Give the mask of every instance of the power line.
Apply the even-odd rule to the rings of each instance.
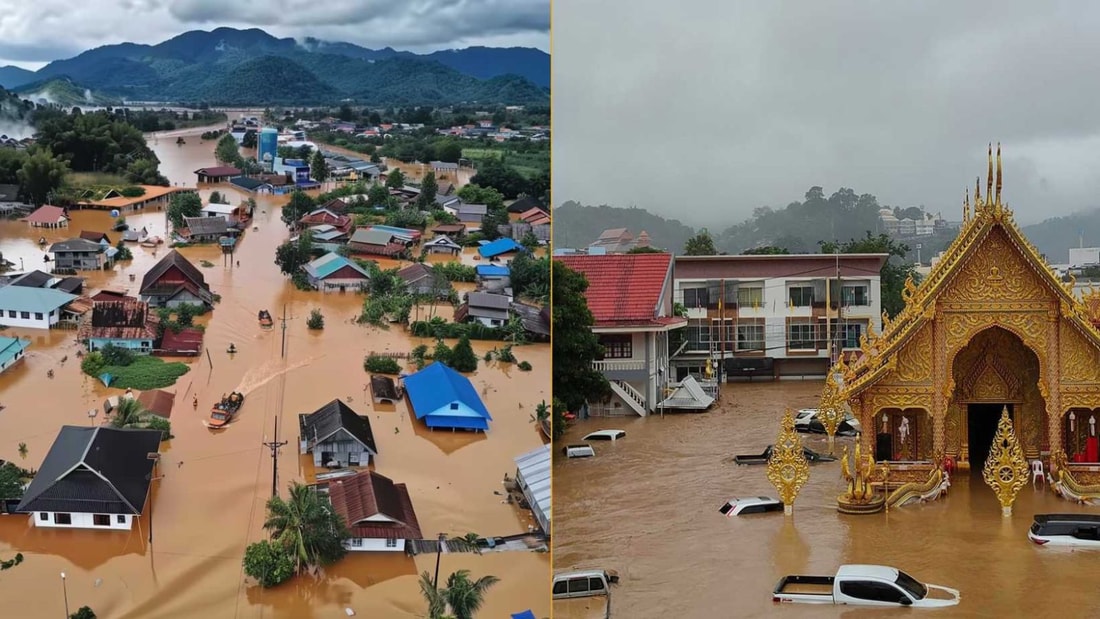
[[[275,418],[274,440],[262,443],[263,445],[271,449],[273,471],[272,480],[272,497],[277,496],[277,480],[278,476],[277,471],[278,453],[280,447],[286,445],[288,441],[278,441],[278,414]]]

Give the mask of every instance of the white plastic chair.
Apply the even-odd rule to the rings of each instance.
[[[1037,487],[1037,481],[1041,478],[1045,486],[1047,482],[1045,475],[1044,467],[1042,461],[1038,460],[1032,460],[1030,464],[1031,464],[1032,479],[1033,487]]]

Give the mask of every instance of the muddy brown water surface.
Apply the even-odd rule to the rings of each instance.
[[[596,458],[567,460],[555,453],[554,569],[597,568],[618,570],[622,582],[612,588],[612,618],[685,617],[908,617],[927,612],[939,617],[1097,617],[1094,575],[1100,553],[1039,547],[1025,537],[1035,513],[1100,512],[1067,502],[1029,484],[1019,493],[1011,518],[1001,518],[999,502],[980,477],[958,472],[945,499],[865,517],[838,514],[835,497],[843,492],[839,462],[811,465],[809,482],[797,498],[792,518],[778,513],[726,518],[717,510],[733,496],[777,496],[762,466],[737,466],[730,461],[734,455],[759,453],[776,438],[783,409],[813,407],[821,392],[822,382],[726,385],[721,404],[708,413],[634,419],[590,419],[576,423],[561,442],[578,442],[587,432],[609,428],[626,429],[627,437],[614,443],[595,442]],[[779,578],[788,574],[832,575],[844,563],[869,563],[895,566],[926,582],[959,589],[963,600],[957,607],[934,611],[772,603],[772,591]],[[589,618],[598,604],[583,605],[560,601],[554,603],[554,618]],[[818,451],[828,450],[824,436],[803,435],[804,443]],[[852,439],[838,438],[837,449],[852,445]]]
[[[205,345],[211,356],[183,359],[192,369],[168,390],[177,393],[171,421],[174,439],[161,445],[160,479],[153,484],[153,543],[149,545],[149,509],[131,532],[35,529],[26,515],[0,516],[0,559],[22,551],[24,563],[0,575],[1,616],[54,617],[63,612],[61,572],[65,572],[69,606],[89,605],[103,618],[241,617],[334,618],[350,607],[361,617],[419,617],[426,611],[417,582],[419,572],[435,570],[435,554],[410,558],[400,553],[352,553],[318,577],[299,577],[275,589],[261,590],[244,576],[241,564],[245,546],[263,538],[264,505],[271,493],[272,457],[262,442],[273,439],[275,416],[280,418],[279,488],[283,496],[290,481],[312,481],[312,462],[297,451],[297,417],[338,397],[370,419],[380,453],[374,470],[408,486],[424,536],[505,535],[527,532],[531,514],[502,502],[502,476],[515,473],[513,458],[544,442],[529,417],[540,400],[549,400],[550,346],[541,344],[516,347],[516,356],[533,364],[533,372],[519,372],[514,366],[483,363],[471,378],[494,417],[488,435],[430,432],[413,418],[405,402],[390,406],[372,404],[362,358],[370,351],[406,352],[421,342],[396,327],[384,330],[354,325],[363,297],[356,295],[296,291],[273,263],[275,248],[289,236],[278,215],[282,197],[257,196],[256,230],[245,233],[237,252],[240,268],[223,267],[219,249],[209,246],[182,248],[222,300],[211,314],[198,320],[207,327]],[[40,465],[62,425],[89,425],[88,410],[101,410],[104,398],[122,393],[81,374],[73,330],[6,329],[3,334],[32,339],[26,360],[0,376],[0,457],[34,469]],[[500,552],[483,554],[444,554],[440,579],[461,568],[502,579],[488,593],[480,617],[502,617],[531,607],[539,617],[550,615],[548,553]],[[40,235],[51,242],[77,236],[81,230],[109,230],[112,220],[105,212],[75,211],[69,230],[45,231],[17,221],[0,221],[0,252],[19,267],[43,269]],[[213,165],[214,141],[201,142],[193,129],[182,147],[161,136],[153,145],[170,180],[193,186],[195,168]],[[106,273],[86,273],[88,294],[104,286],[125,288],[135,295],[143,274],[169,250],[131,246],[135,259]],[[215,400],[235,388],[247,396],[235,422],[222,431],[207,430],[203,421]],[[164,212],[127,215],[128,223],[164,237]],[[325,330],[308,331],[304,321],[314,307],[325,314]],[[249,197],[227,185],[202,186],[203,198],[216,189],[235,201]],[[277,321],[274,330],[260,330],[255,319],[259,309],[269,309]],[[281,358],[281,320],[285,305],[287,354]],[[478,355],[501,343],[474,342]],[[18,443],[27,443],[27,458],[18,456]],[[231,342],[240,351],[232,357],[225,352]],[[435,312],[449,318],[449,305]],[[195,394],[201,403],[197,411],[191,405]]]

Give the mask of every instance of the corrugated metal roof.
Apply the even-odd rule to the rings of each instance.
[[[30,343],[30,339],[22,339],[3,336],[0,336],[0,364],[4,364],[21,352],[29,347]]]
[[[77,298],[77,296],[54,289],[13,286],[0,287],[0,310],[22,311],[47,313],[64,305]]]
[[[447,424],[433,423],[431,419],[427,420],[429,426],[437,425],[481,429],[487,429],[492,418],[473,385],[469,379],[448,366],[439,362],[434,362],[422,370],[404,378],[404,386],[417,419],[434,416],[447,419]],[[478,416],[474,418],[465,415],[453,405],[463,405]]]
[[[477,265],[475,269],[477,275],[484,277],[492,277],[507,276],[510,274],[510,270],[507,266],[497,265]]]
[[[349,266],[361,273],[364,277],[369,278],[369,274],[361,267],[344,257],[334,252],[331,252],[321,257],[316,259],[303,267],[310,276],[319,279],[323,279],[334,273],[345,266]]]
[[[551,458],[550,445],[544,445],[538,448],[516,457],[514,461],[517,467],[517,481],[522,489],[532,502],[531,507],[536,518],[545,531],[549,531],[552,512],[551,477]]]
[[[510,238],[501,238],[479,247],[478,252],[483,257],[489,258],[504,254],[513,251],[523,249],[522,245]]]

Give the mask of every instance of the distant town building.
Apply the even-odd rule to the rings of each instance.
[[[601,250],[605,253],[610,254],[626,253],[633,249],[651,246],[650,238],[647,232],[643,230],[636,238],[627,228],[605,229],[596,241],[587,246],[591,255],[593,249]]]

